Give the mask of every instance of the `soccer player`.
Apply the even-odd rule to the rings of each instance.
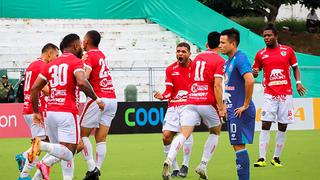
[[[259,51],[256,55],[253,67],[253,74],[255,78],[263,68],[263,74],[264,80],[263,85],[265,86],[264,95],[264,100],[261,113],[262,129],[260,133],[259,146],[260,157],[254,165],[256,167],[264,167],[267,165],[266,160],[266,153],[270,138],[270,129],[272,122],[278,122],[278,130],[276,136],[276,143],[273,157],[270,163],[276,167],[281,167],[282,165],[279,158],[285,144],[287,125],[294,122],[293,102],[292,93],[292,88],[290,74],[290,67],[293,69],[297,90],[300,96],[302,96],[306,93],[306,89],[302,86],[299,67],[298,69],[298,63],[293,49],[287,46],[279,44],[277,40],[278,36],[277,31],[274,26],[271,24],[264,29],[263,34],[264,40],[266,47]]]
[[[79,36],[75,34],[69,34],[63,38],[60,46],[63,51],[62,55],[50,63],[46,65],[37,78],[31,90],[31,102],[33,109],[33,121],[38,124],[43,123],[43,118],[39,112],[38,103],[38,92],[48,83],[50,95],[47,104],[47,118],[45,122],[46,128],[50,143],[42,141],[37,137],[33,139],[31,152],[27,154],[29,162],[32,163],[40,153],[40,151],[44,151],[51,155],[51,157],[61,161],[63,173],[63,179],[68,180],[73,178],[73,156],[76,150],[80,134],[79,130],[77,100],[79,96],[79,89],[83,91],[86,95],[95,100],[101,110],[103,110],[105,105],[100,98],[97,97],[90,84],[85,77],[84,66],[82,59],[81,61],[82,51],[81,44]],[[49,168],[44,159],[37,165],[45,179],[49,179]]]
[[[160,100],[168,99],[168,108],[164,120],[163,129],[162,129],[164,149],[165,156],[167,157],[174,136],[180,131],[179,112],[181,109],[181,104],[186,102],[188,93],[188,87],[190,80],[190,66],[191,62],[190,55],[190,46],[187,42],[182,42],[177,45],[176,50],[176,55],[177,61],[176,61],[166,68],[166,81],[165,79],[166,88],[165,93],[155,92],[154,97]],[[174,159],[172,163],[173,167],[173,172],[170,177],[176,177],[178,176],[183,177],[187,176],[189,164],[193,143],[193,136],[191,135],[186,141],[183,146],[184,157],[182,166],[180,170],[176,159]]]
[[[106,155],[106,140],[113,117],[114,118],[117,108],[117,102],[115,92],[115,90],[113,86],[109,68],[108,63],[105,56],[98,48],[101,38],[99,32],[93,30],[87,32],[84,38],[83,43],[84,50],[87,51],[87,56],[85,62],[86,75],[95,92],[101,99],[105,103],[106,107],[101,113],[98,106],[92,98],[88,98],[83,112],[82,113],[80,121],[81,131],[81,137],[84,144],[84,149],[82,150],[82,154],[88,166],[88,170],[84,179],[98,179],[100,174],[100,170],[105,159]],[[95,156],[95,160],[93,159],[92,146],[89,137],[91,133],[94,128],[96,128],[95,132],[96,150]]]
[[[33,112],[30,100],[30,96],[31,88],[42,69],[45,65],[53,60],[53,59],[58,57],[59,51],[58,47],[51,43],[48,43],[43,47],[41,52],[41,56],[31,63],[27,68],[25,72],[24,91],[24,102],[23,115],[26,122],[29,127],[31,132],[32,138],[38,137],[42,140],[45,140],[47,137],[45,132],[45,128],[42,126],[38,126],[33,123]],[[35,161],[32,163],[26,162],[27,154],[31,149],[29,149],[24,152],[16,156],[16,160],[18,164],[19,171],[21,172],[18,179],[23,180],[31,179],[29,176],[30,171],[32,170],[35,165],[37,161]],[[40,98],[39,103],[39,112],[43,114],[45,110],[45,105],[46,103],[45,98],[45,94],[41,91],[39,94]]]
[[[252,73],[251,66],[247,57],[242,51],[238,50],[238,46],[240,42],[240,32],[233,28],[232,29],[228,29],[221,32],[220,43],[221,52],[229,57],[225,65],[225,98],[227,109],[227,122],[230,142],[236,154],[236,163],[238,178],[240,180],[250,180],[250,167],[249,156],[246,148],[246,144],[253,144],[255,121],[255,107],[252,101],[252,96],[254,84],[254,79]]]
[[[218,49],[220,34],[216,32],[211,32],[208,36],[208,40],[206,45],[208,49],[204,52],[200,53],[191,63],[191,82],[189,86],[187,101],[185,107],[184,105],[179,113],[180,117],[181,130],[179,135],[174,138],[169,152],[167,158],[164,162],[162,176],[164,180],[170,179],[170,171],[172,163],[181,147],[193,131],[195,126],[200,124],[201,120],[202,119],[209,129],[209,135],[205,144],[201,161],[199,165],[196,169],[196,173],[199,173],[201,179],[208,179],[207,172],[207,163],[211,158],[217,146],[221,127],[221,121],[220,116],[224,116],[226,112],[223,103],[222,94],[223,96],[223,69],[225,61],[223,58],[218,55]]]

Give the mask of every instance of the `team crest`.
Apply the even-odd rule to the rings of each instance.
[[[282,56],[286,56],[288,54],[284,51],[280,51],[282,52],[280,53]]]

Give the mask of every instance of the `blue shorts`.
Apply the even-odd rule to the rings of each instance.
[[[229,134],[229,138],[231,145],[251,144],[253,143],[255,126],[255,119],[256,113],[255,108],[254,106],[250,106],[242,115],[240,118],[235,117],[234,114],[234,109],[228,109],[228,116],[227,125]]]

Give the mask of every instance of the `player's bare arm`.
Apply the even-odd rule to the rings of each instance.
[[[296,88],[300,96],[304,96],[306,94],[306,90],[303,86],[301,82],[301,78],[300,71],[298,67],[299,66],[296,66],[292,67],[294,72],[294,76],[296,80]]]
[[[225,117],[226,115],[226,109],[223,103],[223,87],[222,87],[224,83],[223,82],[223,78],[219,77],[215,77],[214,92],[216,98],[218,110],[221,117]]]
[[[42,90],[42,91],[45,95],[46,96],[50,95],[49,94],[49,88],[48,84],[44,86]]]
[[[83,71],[78,71],[74,73],[75,78],[81,91],[83,91],[86,95],[87,96],[96,101],[98,106],[99,106],[100,110],[103,110],[105,106],[105,105],[97,96],[92,87],[88,81],[85,77],[85,72]]]
[[[34,123],[39,124],[39,123],[43,123],[43,117],[40,115],[38,106],[39,98],[39,93],[47,83],[43,78],[39,77],[37,77],[36,81],[35,81],[33,86],[32,87],[30,95],[31,97],[31,102],[34,113],[33,117],[34,119]]]
[[[235,109],[235,116],[240,118],[243,112],[247,109],[248,109],[250,101],[252,97],[254,85],[254,78],[252,73],[247,73],[243,75],[245,82],[245,99],[243,104],[244,105],[240,107]]]

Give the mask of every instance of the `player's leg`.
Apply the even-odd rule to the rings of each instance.
[[[272,123],[276,121],[277,119],[278,106],[278,101],[273,99],[271,95],[265,94],[264,96],[264,100],[262,108],[261,117],[262,125],[259,137],[259,159],[254,163],[254,167],[265,167],[266,165],[266,154],[270,139],[270,130]]]
[[[168,155],[164,163],[162,175],[163,179],[165,180],[170,178],[170,169],[172,165],[172,161],[176,158],[176,156],[180,149],[183,145],[186,140],[192,133],[194,129],[194,126],[200,123],[200,117],[198,113],[194,110],[194,106],[192,105],[189,105],[182,107],[181,112],[179,112],[181,127],[181,132],[180,134],[176,136],[172,142]]]
[[[88,170],[87,171],[85,176],[84,179],[95,179],[92,177],[98,177],[96,165],[93,156],[93,149],[92,144],[90,141],[89,137],[93,129],[99,127],[99,124],[98,124],[101,112],[100,111],[97,105],[93,100],[89,99],[88,99],[84,109],[80,118],[80,123],[81,131],[80,135],[83,149],[82,149],[81,153],[87,165]],[[78,149],[80,152],[81,148],[80,150],[81,146]]]
[[[250,163],[249,156],[248,152],[246,148],[246,144],[252,144],[253,142],[254,137],[255,121],[255,116],[256,112],[255,107],[251,106],[242,114],[241,118],[234,117],[228,118],[228,126],[229,138],[230,142],[234,149],[236,157],[236,163],[238,179],[241,180],[249,180],[250,178]]]
[[[177,111],[178,109],[174,107],[169,107],[164,118],[164,122],[162,130],[164,149],[164,153],[166,158],[168,154],[171,146],[171,144],[176,133],[180,131],[180,129],[179,116]],[[179,166],[176,158],[175,158],[172,163],[173,171],[171,175],[172,177],[176,177],[178,175],[179,171]]]
[[[32,115],[24,115],[24,117],[26,121],[30,128],[31,132],[32,138],[37,137],[39,137],[41,140],[48,141],[45,131],[44,126],[40,126],[33,123]],[[34,168],[38,160],[38,157],[36,157],[35,161],[31,163],[30,163],[27,161],[25,161],[27,157],[28,152],[30,152],[31,148],[28,149],[28,150],[23,153],[23,159],[20,160],[21,164],[24,161],[21,172],[19,176],[21,179],[30,177],[29,175],[31,170]],[[19,162],[19,160],[20,159],[16,158],[17,162]]]
[[[112,121],[115,115],[117,108],[117,103],[116,99],[114,99],[102,98],[102,100],[105,104],[107,108],[102,112],[98,122],[99,122],[99,127],[96,129],[95,133],[96,147],[95,160],[95,164],[97,168],[95,170],[99,176],[101,175],[100,171],[102,167],[102,165],[106,157],[107,149],[107,135],[108,135],[111,124]]]
[[[182,166],[179,171],[179,176],[184,178],[185,177],[186,177],[188,173],[188,169],[191,155],[194,139],[193,141],[193,135],[191,134],[187,140],[185,142],[183,146],[183,161]]]
[[[69,161],[73,159],[73,156],[76,151],[77,145],[80,137],[78,119],[77,115],[71,113],[57,112],[48,112],[47,114],[48,116],[47,125],[52,128],[57,128],[56,133],[58,138],[59,144],[53,142],[49,143],[42,141],[38,138],[34,138],[32,145],[32,152],[28,156],[29,162],[33,162],[35,158],[40,152],[40,151],[44,151],[51,155],[56,157],[64,161]],[[73,177],[73,175],[67,174],[63,176],[67,178]],[[50,137],[49,133],[48,131],[49,139]]]
[[[221,130],[221,121],[217,110],[213,106],[205,105],[200,105],[202,106],[197,106],[197,110],[201,116],[203,120],[204,124],[205,123],[209,130],[209,135],[204,146],[204,148],[201,160],[199,165],[197,166],[196,171],[200,176],[201,179],[206,179],[208,178],[206,169],[207,169],[208,162],[209,162],[213,155],[218,144],[220,132]]]
[[[283,149],[285,145],[286,139],[286,135],[287,125],[290,124],[294,122],[294,117],[293,100],[292,95],[287,95],[279,100],[278,120],[278,130],[276,136],[276,143],[273,158],[271,161],[271,164],[277,167],[282,167],[282,165],[280,161],[280,156]]]

